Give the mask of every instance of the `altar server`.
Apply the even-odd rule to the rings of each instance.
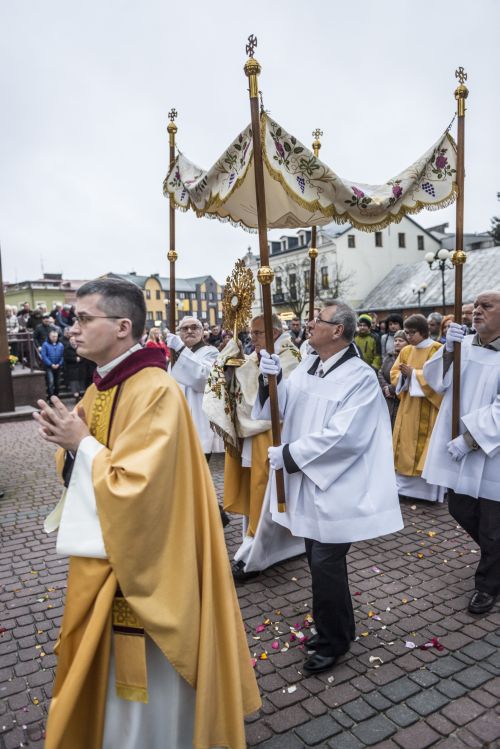
[[[202,408],[203,395],[209,373],[218,354],[218,349],[204,341],[202,324],[196,317],[184,317],[179,323],[179,335],[168,332],[166,338],[167,346],[176,353],[175,359],[169,364],[169,372],[180,386],[188,402],[192,417],[198,431],[203,450],[207,458],[212,454],[216,440],[216,436],[210,427],[209,421]]]
[[[46,522],[46,530],[58,529],[57,552],[70,557],[66,604],[59,637],[57,672],[47,725],[45,749],[206,749],[210,747],[245,748],[244,714],[259,708],[259,698],[229,567],[213,485],[185,399],[173,379],[165,372],[165,357],[159,349],[143,349],[138,342],[144,331],[145,305],[142,293],[136,285],[115,279],[100,279],[84,284],[77,292],[76,319],[72,329],[79,353],[98,364],[94,384],[87,391],[77,410],[70,413],[56,397],[48,404],[39,400],[41,413],[36,417],[45,439],[60,446],[59,459],[68,488],[64,499]]]
[[[445,349],[440,349],[424,367],[424,375],[435,391],[444,392],[444,398],[432,436],[423,475],[427,480],[448,488],[448,505],[450,513],[480,547],[481,555],[475,574],[475,589],[468,606],[470,613],[481,614],[491,610],[500,592],[500,291],[487,291],[480,294],[474,302],[472,324],[476,333],[467,335],[461,325],[452,322],[446,336]],[[453,350],[455,345],[461,345],[460,406],[459,436],[451,440],[452,387],[453,375]]]
[[[309,341],[315,352],[302,361],[286,381],[281,378],[278,387],[280,410],[284,416],[281,447],[269,447],[270,466],[274,469],[284,468],[286,512],[278,512],[274,473],[270,475],[271,508],[274,521],[287,528],[296,536],[304,537],[312,579],[313,614],[318,636],[311,642],[316,652],[303,663],[306,673],[317,673],[332,667],[339,656],[347,651],[355,634],[355,624],[347,573],[346,556],[351,543],[395,532],[403,527],[393,468],[390,418],[374,370],[359,357],[352,343],[356,328],[356,313],[340,300],[328,304],[309,325],[310,333]],[[281,375],[279,358],[262,351],[260,367],[263,377],[253,414],[257,418],[268,418],[270,411],[265,377],[270,374]]]

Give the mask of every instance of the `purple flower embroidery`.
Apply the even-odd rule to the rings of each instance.
[[[365,193],[358,188],[354,186],[351,187],[351,188],[355,196],[360,199],[364,197],[365,195]]]
[[[398,200],[401,196],[403,191],[400,185],[396,184],[392,186],[392,192],[395,199]]]
[[[442,155],[438,155],[436,158],[435,163],[436,167],[441,170],[442,169],[443,169],[447,166],[448,162],[448,160],[446,156]]]
[[[283,159],[285,158],[285,153],[284,149],[282,145],[279,141],[276,140],[274,141],[276,149],[280,157]]]

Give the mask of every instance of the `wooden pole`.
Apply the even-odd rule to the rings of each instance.
[[[176,333],[176,300],[175,263],[178,257],[176,249],[175,230],[175,210],[174,195],[170,193],[169,210],[169,251],[167,255],[169,262],[169,304],[168,327],[171,333]],[[170,121],[167,127],[169,135],[169,172],[172,169],[175,161],[175,136],[178,128],[175,123],[178,112],[173,108],[168,115]],[[172,363],[176,360],[175,350],[170,349],[170,359]]]
[[[5,301],[3,282],[1,254],[0,248],[0,413],[14,412],[15,408],[12,379],[9,360],[9,348],[7,335]]]
[[[261,66],[253,56],[257,41],[255,36],[251,35],[248,40],[246,51],[249,57],[243,69],[249,80],[249,89],[253,146],[253,156],[258,224],[260,259],[260,267],[257,274],[258,281],[261,285],[263,306],[266,347],[269,353],[274,353],[274,343],[272,319],[271,284],[275,274],[269,264],[269,254],[267,232],[267,219],[262,151],[259,104],[258,77],[261,71]],[[273,444],[275,446],[281,445],[281,432],[276,377],[268,376]],[[278,511],[283,513],[286,509],[283,470],[275,471],[278,506]]]
[[[316,270],[316,259],[318,255],[317,244],[317,226],[311,226],[311,245],[308,253],[310,260],[309,293],[309,305],[308,320],[311,321],[314,316],[314,310],[315,294],[316,290],[315,286]],[[319,129],[316,129],[312,134],[315,139],[312,145],[315,157],[318,157],[319,151],[321,147],[321,143],[319,139],[324,133]]]
[[[463,266],[466,261],[466,255],[463,248],[464,202],[464,139],[465,101],[468,95],[468,88],[464,85],[467,75],[463,68],[459,67],[455,72],[455,77],[459,80],[459,84],[454,93],[457,104],[457,160],[456,183],[457,188],[456,215],[456,241],[455,250],[451,259],[455,269],[455,284],[454,315],[456,323],[461,320],[463,277]],[[452,430],[452,438],[457,437],[460,432],[459,428],[460,416],[460,388],[461,348],[458,344],[454,348],[453,371]]]

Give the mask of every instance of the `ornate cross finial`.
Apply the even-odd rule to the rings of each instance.
[[[178,114],[175,108],[172,108],[168,114],[168,116],[169,120],[173,123],[177,117],[178,115]]]
[[[251,58],[253,58],[255,49],[257,46],[257,37],[253,34],[248,37],[248,42],[246,46],[246,54]]]
[[[460,84],[464,84],[464,83],[467,79],[467,74],[464,69],[464,68],[460,66],[455,72],[455,77],[459,80]]]
[[[312,136],[316,139],[318,139],[323,136],[323,131],[318,128],[312,132]]]

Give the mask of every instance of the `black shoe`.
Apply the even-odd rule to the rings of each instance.
[[[491,610],[497,599],[497,595],[492,595],[483,591],[475,590],[470,600],[468,607],[469,612],[476,614],[482,614]]]
[[[319,634],[313,634],[309,639],[306,644],[306,648],[308,652],[314,652],[316,649],[318,645],[319,641]]]
[[[331,669],[335,664],[339,656],[331,656],[321,655],[320,653],[316,652],[303,663],[303,670],[308,674],[316,674]]]
[[[219,504],[219,509],[221,521],[224,529],[230,522],[230,518],[222,508]]]
[[[232,568],[232,573],[234,581],[237,582],[244,583],[259,576],[260,575],[260,571],[245,572],[245,562],[240,561],[233,563]]]

